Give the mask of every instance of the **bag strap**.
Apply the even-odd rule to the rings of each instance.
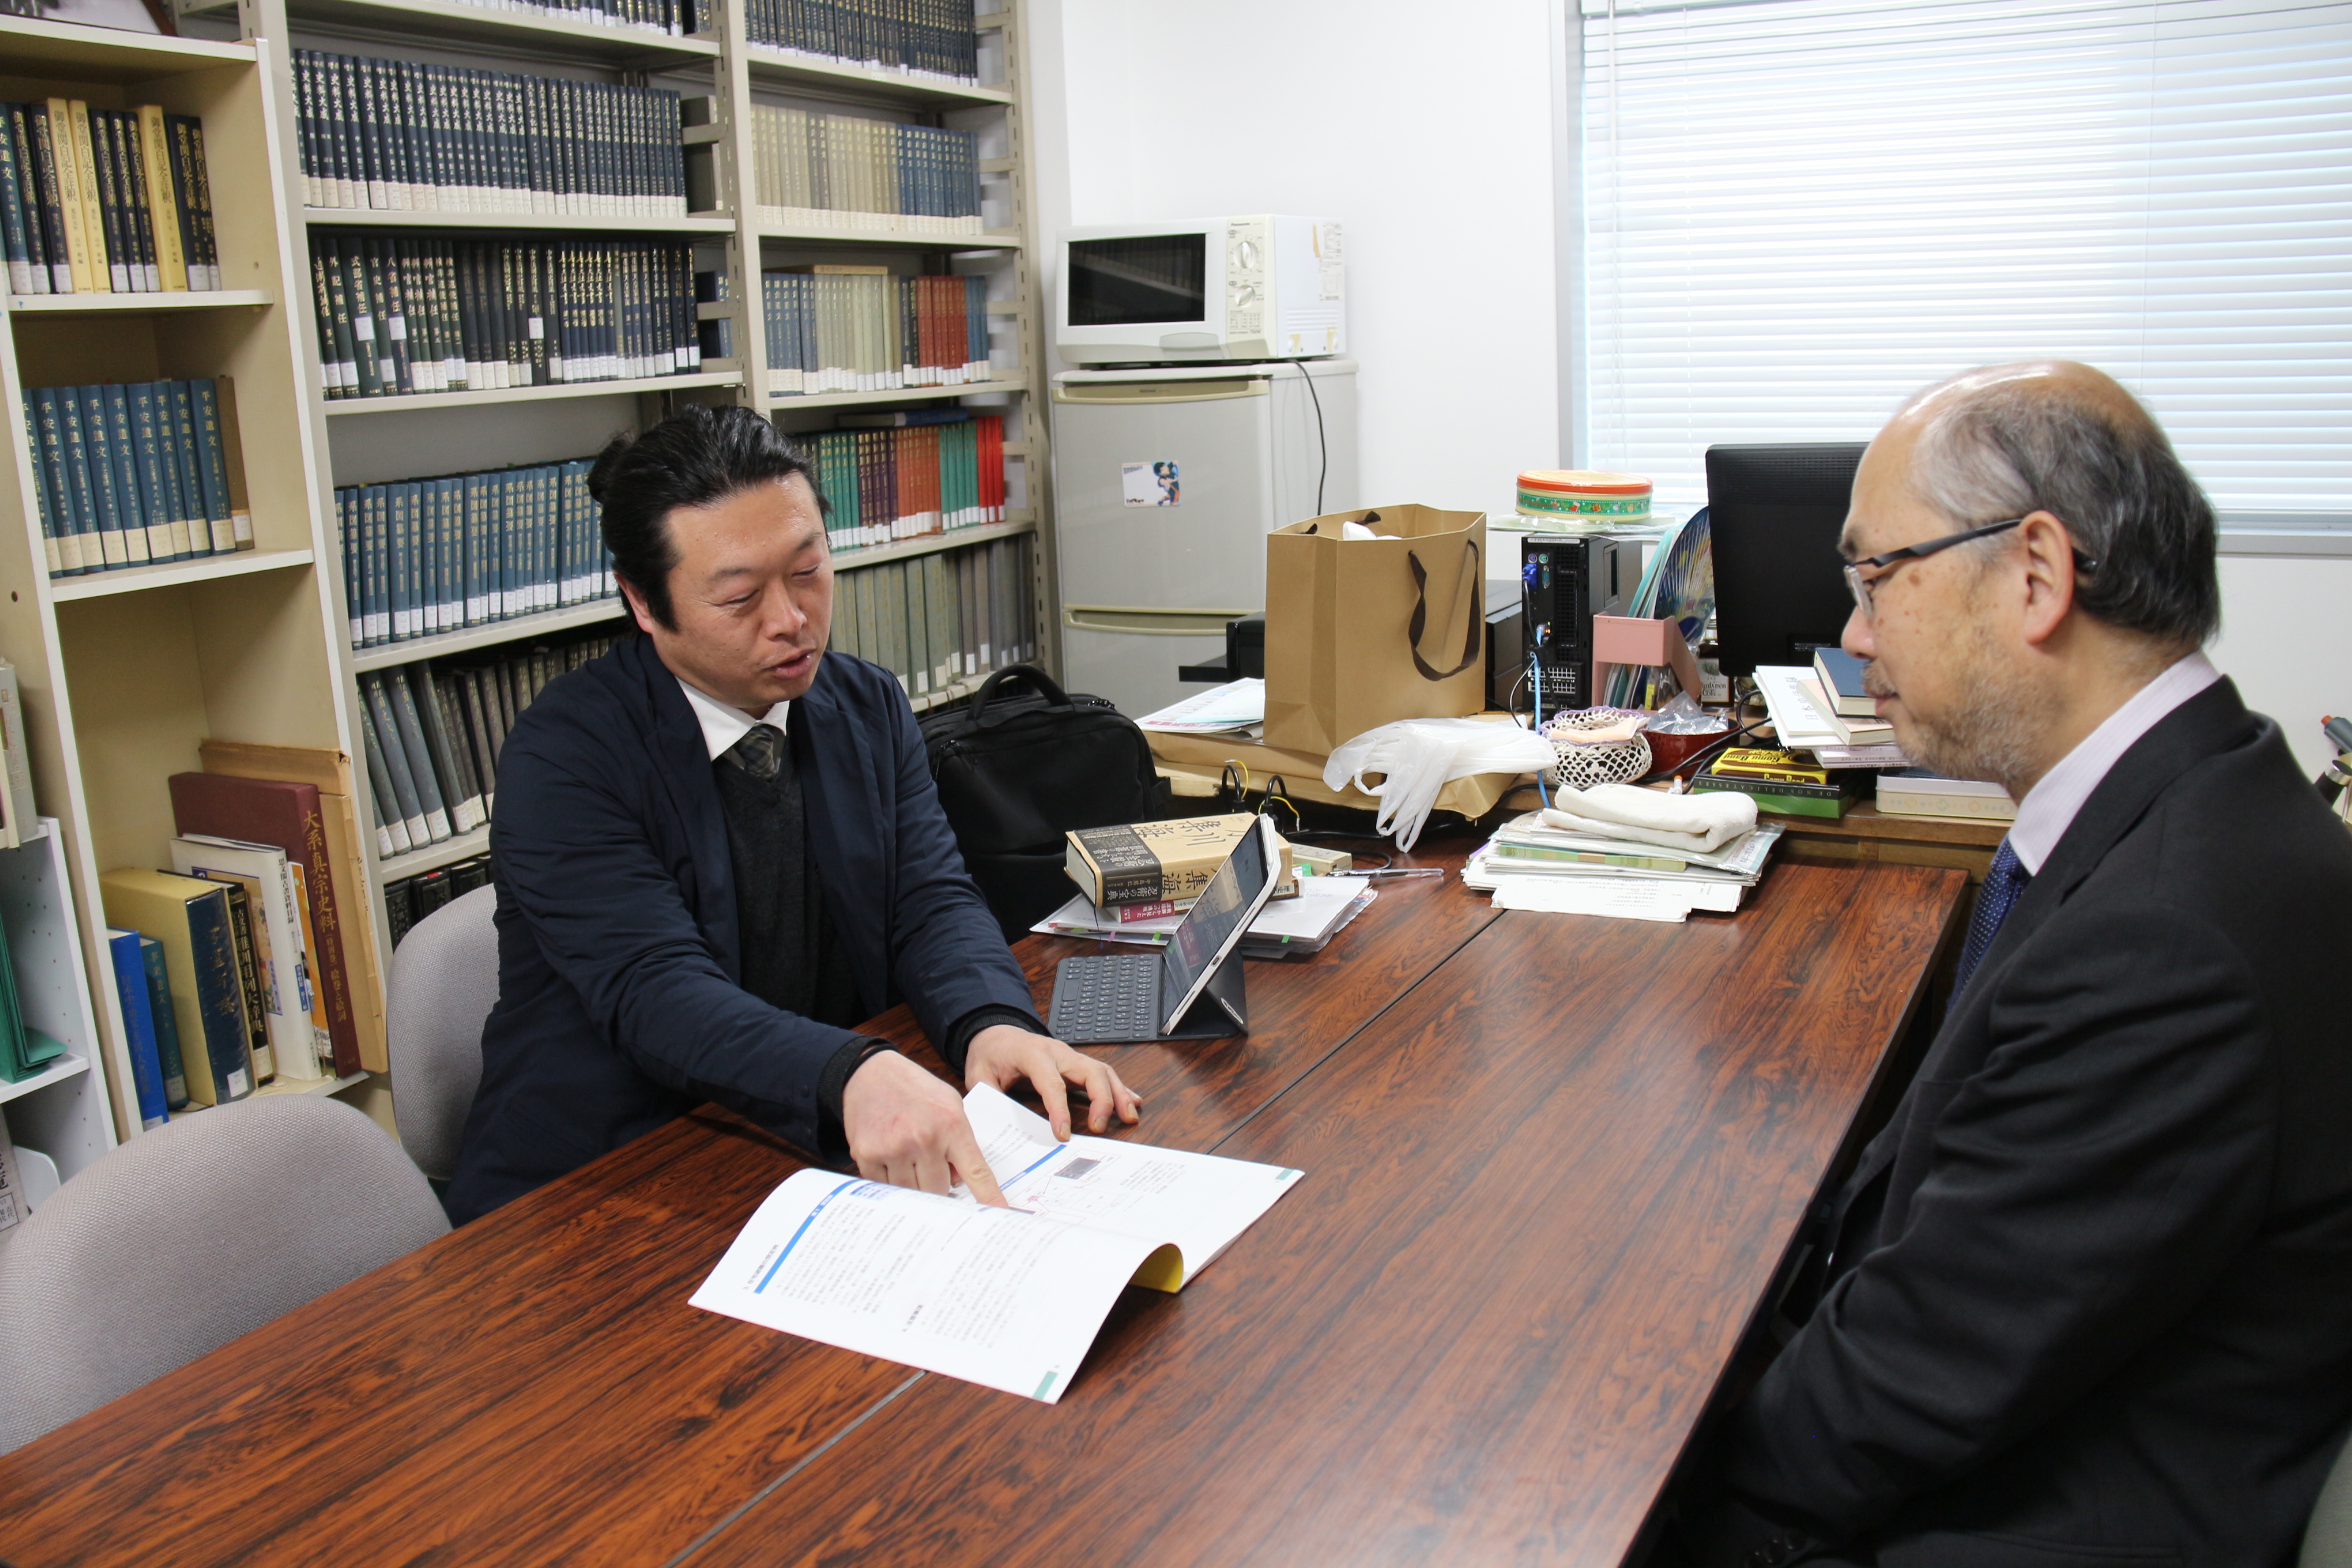
[[[1024,684],[1045,698],[1049,707],[1066,708],[1074,706],[1064,689],[1045,671],[1031,665],[1013,664],[993,672],[971,700],[970,710],[977,725],[989,728],[1003,721],[1004,714],[990,715],[986,710],[992,701],[1011,700],[1012,693],[1000,689]]]
[[[1418,647],[1426,628],[1428,615],[1426,586],[1428,574],[1416,552],[1408,551],[1408,562],[1416,589],[1416,601],[1409,626],[1409,640],[1414,666],[1425,680],[1441,681],[1467,670],[1482,655],[1482,616],[1470,616],[1463,660],[1451,669],[1437,671],[1423,656]],[[1470,581],[1476,582],[1479,563],[1478,545],[1475,539],[1465,539],[1465,550],[1469,559]]]

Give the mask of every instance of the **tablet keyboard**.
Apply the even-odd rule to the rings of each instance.
[[[1055,1037],[1070,1043],[1151,1040],[1160,1037],[1160,958],[1157,953],[1074,957],[1060,961],[1047,1026]]]

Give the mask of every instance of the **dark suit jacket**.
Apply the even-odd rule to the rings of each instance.
[[[1729,1494],[1701,1553],[1711,1562],[1771,1563],[1822,1555],[1895,1568],[2288,1563],[2352,1408],[2352,1037],[2342,980],[2352,948],[2352,841],[2298,772],[2276,729],[2221,681],[2158,721],[2101,783],[2021,899],[1929,1049],[1914,1084],[1840,1194],[1836,1251],[1854,1258],[1730,1421],[1717,1473]]]
[[[741,988],[735,889],[727,829],[704,738],[690,705],[647,638],[628,637],[610,654],[553,681],[519,720],[500,756],[492,852],[499,892],[499,998],[483,1030],[483,1072],[446,1202],[457,1220],[472,1218],[708,1100],[730,1104],[808,1151],[820,1149],[816,1089],[824,1064],[854,1033],[779,1011]],[[933,1041],[974,1009],[995,1004],[1034,1017],[1029,989],[965,868],[939,803],[911,710],[893,678],[875,666],[835,651],[823,657],[813,689],[793,704],[787,728],[803,793],[808,844],[863,1004],[877,1014],[904,997]]]

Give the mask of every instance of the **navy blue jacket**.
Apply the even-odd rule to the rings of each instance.
[[[816,1085],[827,1061],[855,1033],[780,1011],[741,988],[733,873],[726,825],[703,734],[688,700],[647,638],[628,637],[611,653],[552,681],[519,720],[500,755],[492,854],[499,892],[499,999],[483,1028],[483,1071],[446,1203],[459,1222],[478,1215],[709,1100],[740,1110],[805,1151],[820,1148]],[[1034,1017],[1029,990],[962,860],[930,779],[920,736],[902,689],[877,666],[829,651],[787,725],[803,793],[809,847],[862,1002],[876,1014],[904,998],[933,1041],[974,1009],[998,1005]]]

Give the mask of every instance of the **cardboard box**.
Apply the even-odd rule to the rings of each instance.
[[[1252,814],[1241,813],[1074,830],[1066,834],[1066,872],[1090,901],[1104,909],[1195,900],[1256,818]],[[1296,895],[1293,858],[1286,841],[1283,846],[1276,895]]]

